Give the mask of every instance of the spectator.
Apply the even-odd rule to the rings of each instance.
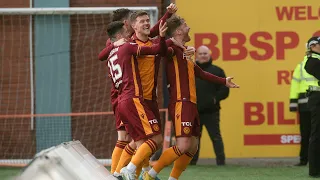
[[[224,146],[222,138],[220,131],[220,101],[227,98],[229,94],[229,90],[226,86],[210,83],[198,78],[196,80],[197,102],[198,110],[200,118],[200,127],[201,133],[204,124],[208,132],[211,140],[213,144],[214,151],[216,155],[216,161],[217,165],[225,165],[225,159]],[[197,49],[196,56],[196,63],[205,71],[220,77],[226,77],[224,72],[221,68],[217,66],[212,64],[212,61],[209,48],[205,46],[201,46]],[[191,162],[192,166],[196,164],[199,157],[200,143],[199,144],[199,148],[192,161]]]
[[[315,80],[319,83],[309,86],[308,92],[309,90],[308,97],[309,97],[308,102],[308,106],[311,111],[311,135],[309,145],[309,174],[311,177],[320,178],[320,155],[319,157],[320,149],[320,70],[320,37],[313,37],[308,40],[307,46],[307,56],[308,58],[305,67],[306,72],[310,74]]]
[[[309,142],[311,131],[311,112],[308,106],[308,102],[307,91],[310,85],[317,85],[317,80],[304,69],[304,67],[308,59],[308,55],[305,55],[304,60],[298,63],[295,68],[291,82],[290,95],[290,112],[298,112],[299,117],[300,121],[300,133],[301,137],[300,150],[300,162],[295,166],[306,166],[308,163],[308,156]]]

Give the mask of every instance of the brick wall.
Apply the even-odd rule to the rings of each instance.
[[[104,48],[107,38],[105,32],[106,26],[110,20],[110,15],[72,15],[70,20],[71,24],[71,66],[72,112],[112,111],[109,98],[111,83],[106,77],[106,72],[105,63],[97,61],[97,56],[100,50]],[[0,115],[7,114],[30,114],[30,100],[29,37],[29,20],[28,16],[0,16]],[[72,117],[72,138],[80,140],[97,158],[110,158],[112,150],[116,140],[116,132],[114,128],[114,121],[112,115],[108,116],[95,115],[93,116],[86,116]],[[0,159],[5,158],[32,158],[35,152],[35,131],[30,130],[30,118],[0,118]],[[165,6],[162,0],[70,0],[70,7],[135,6],[158,6],[161,15]],[[0,7],[29,7],[29,0],[12,0],[10,1],[0,1]],[[162,96],[162,74],[160,69],[159,74],[158,86],[159,106],[161,108],[163,103]]]
[[[0,15],[0,114],[30,114],[31,110],[30,89],[30,74],[29,43],[29,16],[6,16]],[[35,150],[35,132],[30,130],[30,118],[11,118],[3,119],[0,119],[0,158],[19,158],[23,155],[27,158],[33,157]],[[13,8],[20,7],[29,7],[29,0],[12,0],[10,1],[0,1],[0,7],[9,7]]]

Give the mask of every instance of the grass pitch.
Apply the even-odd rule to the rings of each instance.
[[[258,167],[239,165],[229,165],[222,167],[218,167],[214,165],[201,165],[199,166],[189,166],[187,170],[183,174],[180,178],[180,180],[309,180],[314,178],[308,178],[308,167],[277,166],[263,167]],[[21,168],[0,168],[0,180],[10,180],[20,172]],[[163,180],[168,179],[172,166],[166,168],[160,173],[159,178]]]

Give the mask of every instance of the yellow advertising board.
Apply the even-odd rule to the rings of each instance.
[[[183,17],[191,28],[190,34],[192,39],[187,45],[198,47],[203,44],[211,48],[213,63],[223,68],[228,76],[235,76],[235,82],[241,85],[241,89],[232,89],[228,98],[222,102],[221,121],[221,130],[225,145],[226,156],[230,158],[253,157],[287,157],[298,156],[300,139],[299,132],[299,121],[296,113],[289,112],[289,95],[291,75],[293,70],[298,63],[302,61],[305,53],[305,44],[312,35],[320,35],[320,6],[318,0],[301,1],[297,0],[246,0],[240,1],[184,0],[175,0],[179,9],[177,14]],[[201,145],[200,158],[206,158],[214,157],[212,145],[206,131],[204,130]]]

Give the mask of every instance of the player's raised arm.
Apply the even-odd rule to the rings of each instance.
[[[196,76],[204,80],[214,83],[216,83],[224,85],[230,88],[238,88],[241,87],[232,82],[233,77],[222,78],[209,73],[202,70],[198,65],[194,64],[194,71]]]
[[[101,61],[107,60],[107,59],[109,56],[112,49],[118,46],[120,46],[126,42],[127,41],[123,38],[113,43],[112,43],[109,38],[106,44],[106,47],[99,53],[98,58]]]
[[[150,33],[149,37],[155,37],[159,35],[159,26],[161,21],[164,22],[168,19],[178,10],[177,6],[173,3],[171,3],[167,8],[167,10],[163,17],[157,22],[158,23],[154,25],[150,31]]]
[[[173,45],[174,45],[183,49],[184,53],[188,55],[192,55],[190,50],[189,47],[187,48],[182,45],[175,40],[174,38],[169,38],[171,39],[167,39],[166,42],[168,49],[167,48],[167,53],[162,56],[165,56],[169,58],[169,59],[173,57],[176,53],[175,52],[175,48],[170,46]],[[194,51],[191,52],[194,54]]]
[[[151,47],[145,46],[138,46],[138,44],[134,43],[130,43],[130,47],[129,49],[133,56],[134,55],[138,55],[136,56],[143,55],[151,55],[162,54],[166,54],[167,50],[167,45],[165,39],[165,35],[167,28],[166,23],[162,24],[162,20],[160,23],[159,29],[160,35],[160,43],[152,45]],[[171,45],[172,41],[168,41],[168,45]]]
[[[226,84],[226,78],[222,78],[209,73],[202,70],[198,65],[194,64],[194,71],[196,76],[204,80],[214,83],[216,83],[224,85]]]
[[[100,61],[108,60],[107,59],[111,51],[114,47],[112,43],[111,44],[110,40],[109,38],[106,44],[106,47],[99,53],[98,58]],[[109,44],[108,42],[109,40]]]

